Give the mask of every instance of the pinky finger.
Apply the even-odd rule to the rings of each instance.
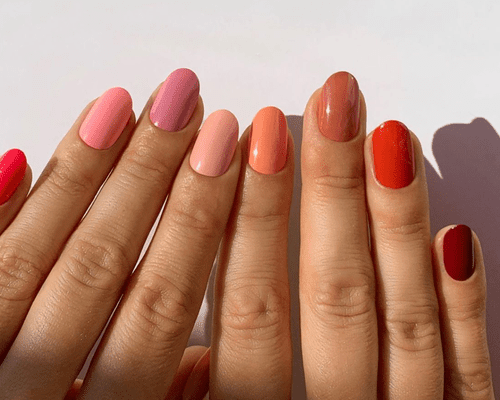
[[[433,257],[436,288],[439,302],[441,334],[443,344],[445,379],[444,400],[494,399],[490,359],[486,333],[486,281],[482,250],[476,234],[467,225],[455,225],[441,229],[436,235],[433,245]]]
[[[27,164],[26,156],[20,149],[13,149],[8,151],[0,157],[0,234],[4,231],[13,219],[23,204],[30,189],[32,177],[32,172],[30,168]]]

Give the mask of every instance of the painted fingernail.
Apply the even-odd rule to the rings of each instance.
[[[187,381],[183,394],[183,400],[191,400],[202,399],[207,393],[209,389],[209,382],[210,360],[210,347],[198,361],[194,367]]]
[[[443,245],[443,251],[444,265],[447,272],[453,279],[461,281],[468,279],[473,274],[475,269],[474,264],[474,244],[471,229],[465,225],[457,225],[457,226],[448,230],[444,236]]]
[[[229,110],[218,110],[209,115],[202,127],[197,138],[190,157],[190,165],[194,170],[203,175],[215,177],[224,174],[227,170],[233,157],[238,141],[238,132],[239,126],[236,118]]]
[[[267,107],[260,110],[253,119],[250,136],[249,157],[249,165],[256,171],[263,174],[273,174],[278,172],[285,166],[287,155],[287,143],[288,139],[287,126],[287,122],[283,113],[277,107]]]
[[[413,181],[415,173],[415,169],[414,150],[411,135],[406,127],[403,123],[394,120],[385,122],[375,129],[372,139],[374,165],[376,178],[384,186],[396,189],[404,187],[408,185]]]
[[[0,205],[6,203],[11,197],[23,179],[24,177],[27,166],[27,161],[24,153],[18,149],[12,149],[3,154],[0,160]]]
[[[89,146],[95,149],[106,149],[112,146],[120,136],[128,121],[132,112],[132,100],[130,94],[124,89],[120,87],[116,87],[108,90],[96,101],[81,125],[79,133],[82,140]]]
[[[182,68],[174,71],[170,74],[162,85],[154,102],[150,112],[150,119],[152,123],[162,129],[172,132],[178,131],[184,128],[188,123],[194,111],[198,101],[199,93],[199,80],[194,72],[186,68]]]
[[[357,81],[349,72],[337,72],[329,77],[323,86],[318,104],[317,117],[318,115],[318,126],[321,133],[328,138],[335,141],[345,142],[350,140],[356,136],[359,128],[359,115],[360,111],[359,102],[359,89]]]

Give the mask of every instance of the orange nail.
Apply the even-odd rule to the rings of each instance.
[[[249,165],[256,171],[263,174],[273,174],[278,172],[284,167],[287,157],[287,144],[288,138],[286,117],[277,107],[265,107],[257,113],[252,122],[249,152]]]

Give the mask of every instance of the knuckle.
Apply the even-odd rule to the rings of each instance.
[[[447,309],[448,318],[450,321],[454,321],[462,323],[466,323],[470,322],[483,327],[486,316],[486,299],[484,291],[480,290],[475,290],[468,294],[468,296],[461,300],[458,304],[455,302],[449,302]]]
[[[288,313],[288,293],[282,288],[287,287],[281,282],[267,282],[263,284],[256,283],[252,284],[246,283],[244,285],[226,289],[221,310],[221,315],[222,325],[226,331],[240,338],[247,339],[251,339],[257,336],[261,339],[271,336],[272,338],[280,335],[283,331]]]
[[[22,245],[15,244],[14,242],[4,241],[0,247],[0,298],[11,301],[21,301],[31,299],[41,281],[43,280],[43,275],[40,270],[41,260],[24,250]]]
[[[151,271],[144,271],[134,286],[134,314],[139,318],[139,328],[150,337],[154,337],[161,336],[163,341],[170,342],[174,342],[183,336],[186,332],[192,320],[196,306],[196,301],[189,289],[175,283],[170,279],[161,274]]]
[[[363,327],[372,323],[375,316],[375,290],[373,278],[361,268],[359,272],[338,273],[334,276],[322,277],[310,291],[309,299],[309,307],[321,323],[330,326],[335,329],[354,327]]]
[[[383,326],[385,332],[388,336],[390,345],[402,350],[413,353],[428,351],[437,351],[441,344],[438,311],[438,307],[435,302],[427,301],[422,301],[418,302],[414,301],[410,304],[404,301],[399,301],[385,307],[383,314],[384,319]]]
[[[154,145],[154,141],[148,134],[143,134],[135,140],[137,140],[132,147],[128,148],[122,157],[122,161],[124,170],[128,176],[133,178],[133,180],[164,184],[171,170]]]
[[[318,200],[328,201],[334,199],[353,199],[364,198],[364,178],[361,176],[333,175],[329,174],[327,175],[321,175],[313,178],[313,188],[315,195]]]
[[[59,158],[51,160],[41,175],[41,179],[46,180],[52,189],[59,193],[60,192],[76,197],[89,193],[94,186],[95,186],[92,174],[86,173],[84,169],[80,168],[76,168],[77,162],[63,158]]]
[[[426,218],[418,213],[409,215],[402,220],[400,218],[396,212],[392,217],[384,218],[378,227],[383,238],[389,242],[415,242],[422,243],[428,241],[430,236],[430,228]]]
[[[448,371],[446,379],[448,382],[447,386],[452,394],[450,398],[478,399],[489,398],[493,389],[492,376],[489,360],[487,356],[486,356],[476,362],[467,364],[467,370],[460,370],[452,369]]]
[[[219,233],[223,228],[224,223],[216,208],[211,208],[199,201],[189,201],[183,202],[179,201],[173,202],[168,210],[169,217],[174,221],[176,228],[182,236],[187,235],[190,237],[197,237],[210,238],[217,237]]]
[[[80,234],[70,245],[70,249],[67,255],[65,255],[65,267],[63,271],[63,279],[84,288],[96,289],[106,293],[113,294],[119,290],[129,270],[130,262],[128,255],[124,247],[113,240],[108,239],[102,236],[95,236],[88,234]]]

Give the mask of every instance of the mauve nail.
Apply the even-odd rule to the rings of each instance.
[[[468,226],[464,225],[457,225],[457,226],[448,230],[444,236],[443,245],[443,253],[444,265],[447,272],[453,279],[461,281],[468,279],[473,274],[475,269],[474,264],[474,248],[472,232]]]
[[[322,88],[321,95],[319,100],[317,113],[318,119],[318,128],[322,134],[332,140],[343,142],[348,141],[356,136],[359,128],[359,89],[357,81],[352,75],[347,72],[337,72],[329,77]]]
[[[150,112],[150,119],[152,123],[162,129],[172,132],[178,131],[184,128],[188,123],[194,111],[198,101],[199,93],[199,80],[194,72],[186,68],[182,68],[174,71],[170,74],[162,85],[154,102]]]
[[[229,110],[218,110],[209,115],[202,127],[197,138],[190,157],[190,165],[194,170],[203,175],[215,177],[224,174],[227,170],[233,157],[238,141],[238,123],[236,118]]]

